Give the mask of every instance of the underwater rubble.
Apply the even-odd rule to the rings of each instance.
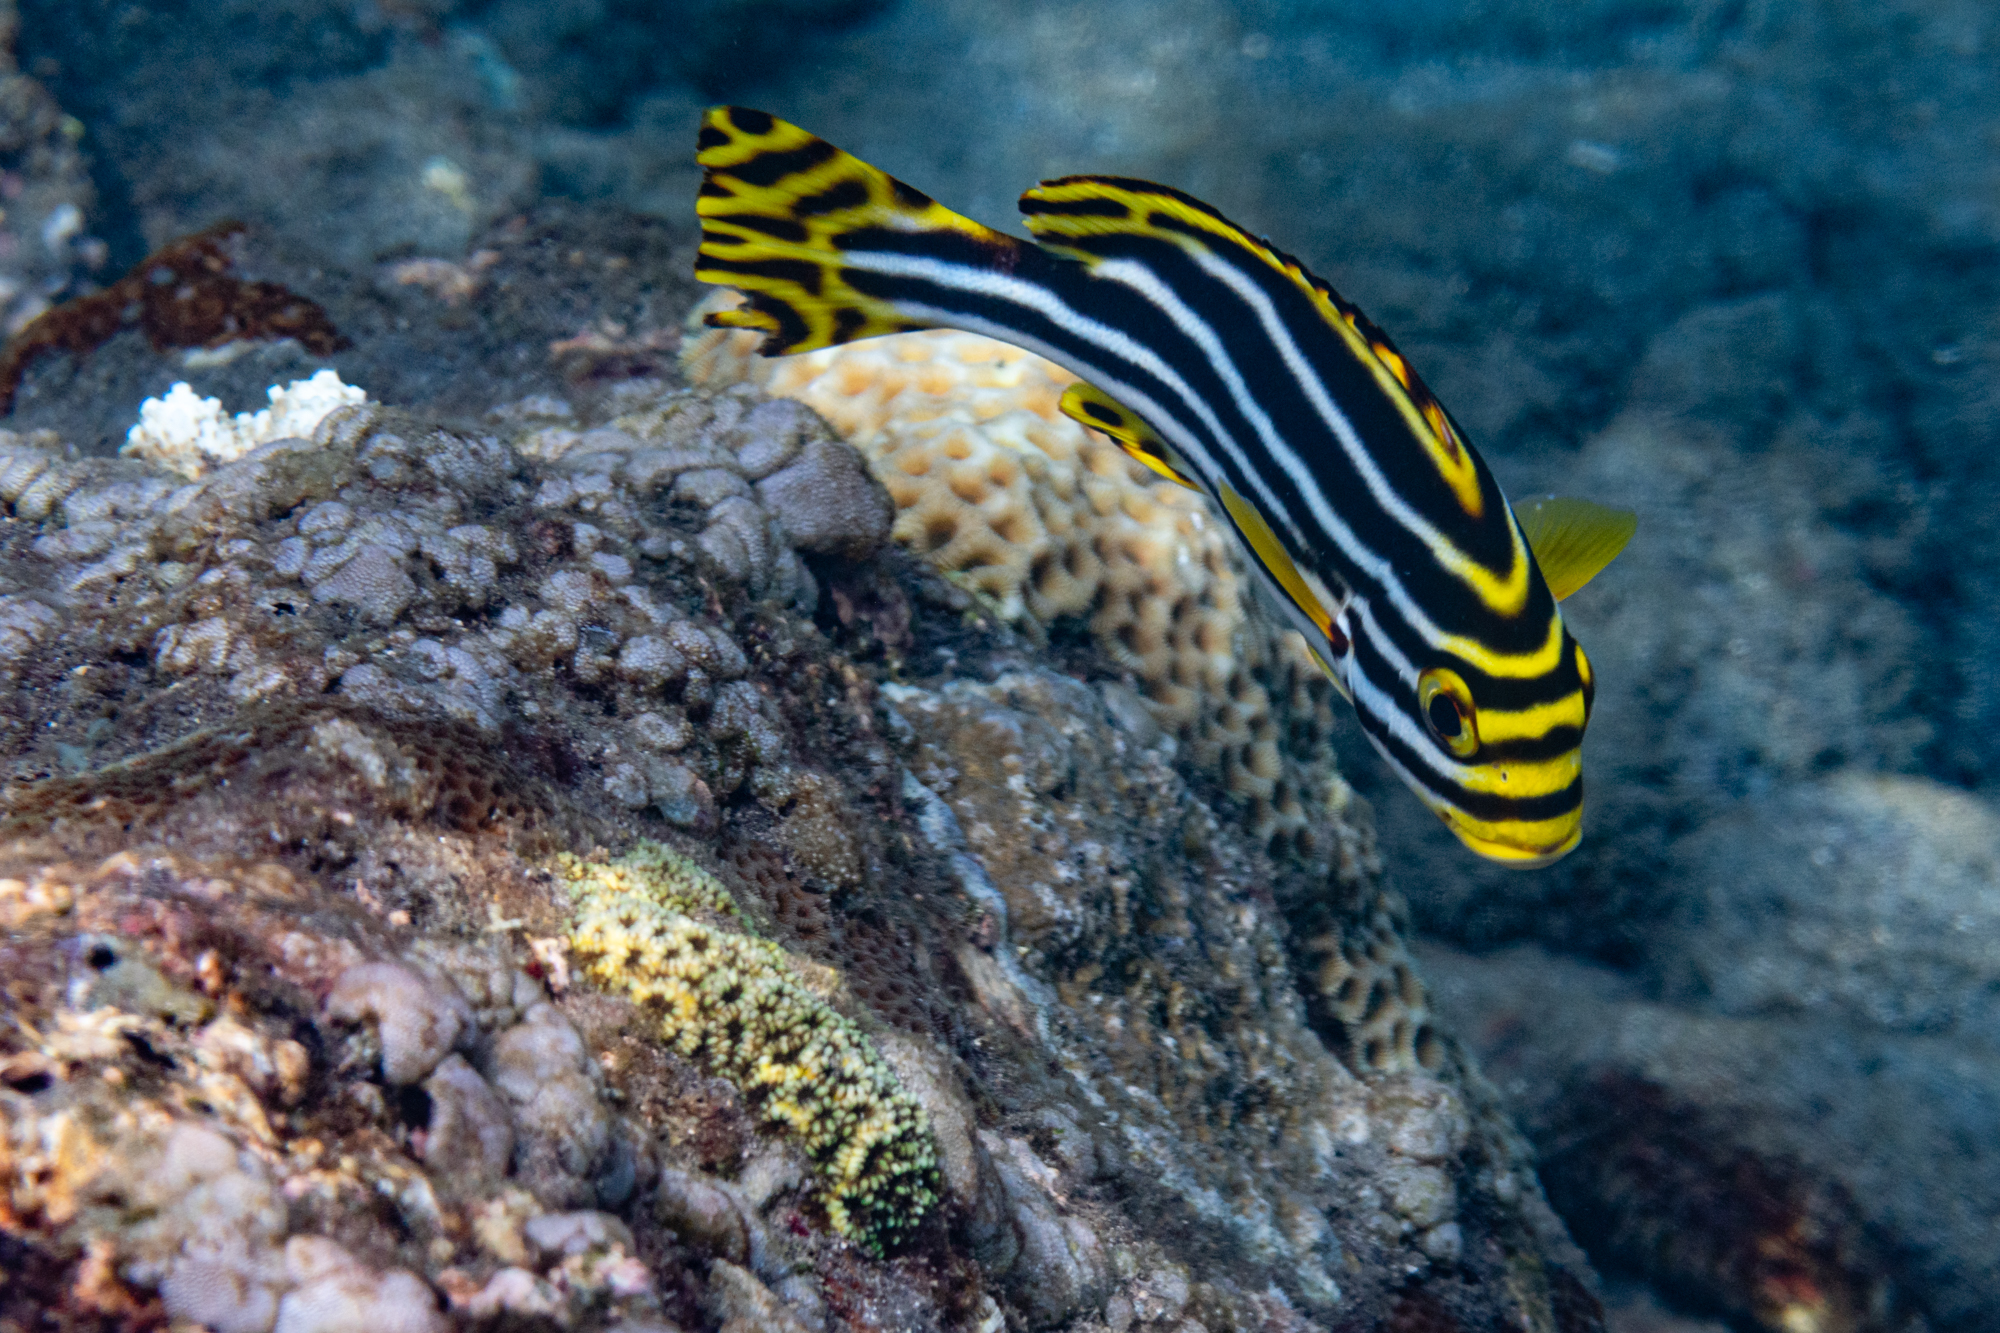
[[[10,337],[45,311],[82,290],[92,274],[106,264],[109,248],[89,230],[97,193],[90,176],[88,159],[79,144],[85,126],[63,108],[42,82],[17,67],[14,39],[19,23],[12,4],[0,8],[0,202],[0,335]]]

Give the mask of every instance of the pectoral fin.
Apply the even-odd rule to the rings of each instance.
[[[1581,588],[1621,552],[1636,530],[1638,516],[1630,511],[1614,509],[1571,497],[1542,496],[1529,498],[1513,506],[1515,516],[1554,597],[1561,601]]]
[[[1199,489],[1196,483],[1177,467],[1167,446],[1143,420],[1096,387],[1084,382],[1076,382],[1065,391],[1059,405],[1061,412],[1082,424],[1110,436],[1131,456],[1161,476],[1191,489]]]

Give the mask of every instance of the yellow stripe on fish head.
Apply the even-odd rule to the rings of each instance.
[[[1394,721],[1369,727],[1371,737],[1435,813],[1467,844],[1482,855],[1518,866],[1546,865],[1577,844],[1581,828],[1581,744],[1588,718],[1588,665],[1556,616],[1551,615],[1553,644],[1540,669],[1507,678],[1482,677],[1474,664],[1463,659],[1437,659],[1417,673],[1413,690],[1407,679],[1376,680],[1364,721],[1386,708],[1415,719],[1416,733]],[[1467,677],[1480,683],[1484,698],[1476,697]]]
[[[1581,840],[1582,808],[1551,820],[1490,822],[1471,819],[1454,810],[1441,809],[1433,802],[1432,807],[1456,836],[1470,849],[1485,858],[1503,863],[1510,869],[1536,869],[1552,864],[1574,850]]]

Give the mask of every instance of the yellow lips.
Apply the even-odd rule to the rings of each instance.
[[[1582,828],[1581,809],[1552,820],[1498,824],[1474,820],[1449,807],[1433,804],[1433,808],[1443,821],[1466,846],[1481,856],[1501,863],[1511,869],[1535,869],[1549,865],[1571,852],[1580,843]]]

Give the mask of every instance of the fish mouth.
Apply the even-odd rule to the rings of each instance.
[[[1494,838],[1484,831],[1477,832],[1464,826],[1449,812],[1441,812],[1448,827],[1469,848],[1483,858],[1499,863],[1510,869],[1529,870],[1545,867],[1563,858],[1579,845],[1581,838],[1581,820],[1574,821],[1560,839],[1552,843],[1525,843]]]

